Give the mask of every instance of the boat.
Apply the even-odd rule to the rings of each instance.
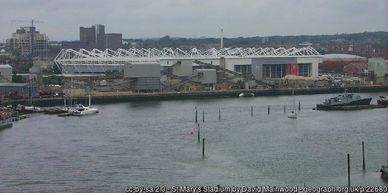
[[[253,97],[256,95],[254,93],[250,92],[241,92],[239,95],[239,97]]]
[[[322,103],[321,104],[317,104],[316,109],[319,110],[336,110],[340,109],[338,107],[358,106],[361,106],[370,105],[370,103],[372,99],[371,97],[367,98],[363,98],[359,95],[357,95],[353,93],[346,93],[339,95],[338,96],[327,99]]]
[[[291,110],[288,114],[288,118],[293,119],[297,119],[297,115],[296,110],[295,100],[294,91],[292,91],[293,101],[293,107],[292,112]]]
[[[297,115],[295,111],[290,111],[288,115],[288,118],[293,119],[297,119]]]
[[[380,170],[381,174],[381,176],[382,178],[388,180],[388,165],[384,166],[384,164]]]
[[[5,120],[1,120],[0,123],[0,130],[8,128],[11,128],[13,125],[12,120],[13,119],[9,118]]]
[[[86,107],[82,105],[81,106],[80,104],[78,109],[72,109],[71,112],[72,110],[71,114],[74,116],[79,116],[90,115],[95,114],[99,112],[97,108],[93,108],[89,106]]]
[[[54,108],[49,108],[44,111],[45,114],[60,114],[68,112],[68,108],[64,107],[52,107]]]
[[[378,98],[377,102],[379,105],[383,105],[388,106],[388,97],[384,96],[379,96],[379,100]]]
[[[20,112],[23,113],[33,113],[42,112],[44,111],[40,108],[35,106],[28,106],[20,105],[21,104],[17,105],[17,106],[15,110]]]
[[[96,108],[91,107],[91,98],[89,94],[89,106],[86,106],[86,107],[81,104],[79,104],[74,108],[70,108],[69,111],[73,116],[82,116],[96,114],[100,111]]]
[[[13,125],[12,120],[11,113],[10,113],[6,111],[0,111],[0,130],[2,129],[11,128]]]

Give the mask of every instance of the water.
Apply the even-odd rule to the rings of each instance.
[[[86,117],[59,117],[52,115],[36,114],[27,119],[15,123],[13,128],[0,131],[0,192],[125,192],[126,187],[132,185],[220,185],[225,186],[234,185],[323,186],[331,185],[338,186],[347,186],[347,175],[346,154],[351,153],[351,185],[388,185],[380,177],[379,170],[382,164],[388,164],[388,128],[387,109],[379,109],[343,112],[328,112],[311,110],[315,104],[332,95],[322,95],[296,96],[296,101],[302,101],[302,109],[297,120],[287,119],[287,113],[283,113],[283,103],[291,109],[293,98],[288,96],[272,97],[238,98],[124,103],[104,105],[99,105],[100,114]],[[206,158],[201,158],[201,146],[197,141],[196,126],[194,122],[194,106],[198,107],[198,119],[201,126],[201,135],[206,138]],[[365,141],[366,159],[366,171],[362,171],[361,141]],[[361,94],[376,97],[387,93]],[[267,104],[271,104],[271,114],[267,115]],[[250,106],[254,106],[254,116],[250,115]],[[222,120],[218,121],[218,111],[220,107]],[[205,123],[202,123],[202,111],[205,111]]]

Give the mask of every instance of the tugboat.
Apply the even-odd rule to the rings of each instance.
[[[381,174],[381,176],[382,178],[388,180],[388,165],[384,166],[384,164],[380,170]]]
[[[378,98],[377,102],[379,105],[383,105],[388,106],[388,97],[383,96],[379,96],[379,100]]]
[[[351,93],[346,93],[345,91],[345,93],[336,97],[331,98],[327,99],[321,104],[317,104],[317,110],[333,110],[340,109],[337,107],[357,106],[366,105],[370,105],[372,98],[363,98],[359,95],[358,95]]]

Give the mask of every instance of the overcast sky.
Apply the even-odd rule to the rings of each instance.
[[[114,32],[123,33],[123,38],[140,38],[161,37],[167,35],[178,37],[218,37],[222,27],[226,37],[315,34],[328,34],[371,31],[388,30],[388,0],[0,0],[0,41],[5,41],[19,26],[28,24],[14,21],[19,20],[37,19],[43,23],[35,23],[39,31],[43,32],[52,40],[79,40],[79,26],[87,27],[97,23],[105,25],[107,33]]]

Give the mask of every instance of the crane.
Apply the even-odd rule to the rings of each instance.
[[[34,27],[34,23],[44,23],[41,21],[32,19],[30,20],[11,20],[14,22],[20,22],[27,23],[31,23],[31,27]]]

